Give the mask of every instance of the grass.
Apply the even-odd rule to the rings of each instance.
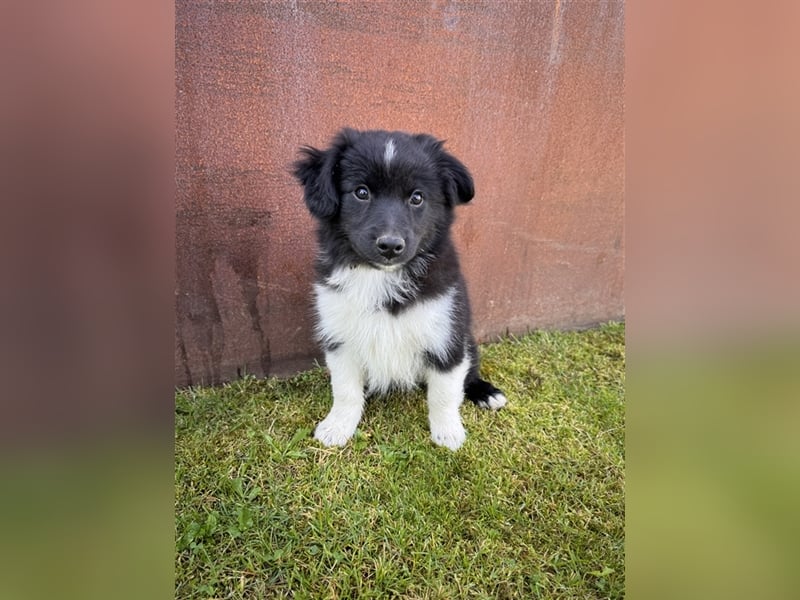
[[[218,388],[192,388],[176,393],[176,598],[620,598],[624,596],[624,324],[611,324],[581,332],[540,332],[482,347],[483,373],[507,394],[510,405],[495,414],[464,403],[461,412],[469,438],[457,453],[434,446],[429,437],[423,391],[400,393],[370,401],[355,438],[343,449],[325,449],[310,437],[314,425],[330,407],[329,379],[324,369],[311,370],[288,380],[245,378]]]

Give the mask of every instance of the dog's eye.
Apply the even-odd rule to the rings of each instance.
[[[424,200],[423,194],[419,190],[415,190],[411,195],[409,199],[410,204],[414,206],[418,206],[422,204]]]
[[[355,189],[353,193],[357,199],[364,201],[369,200],[370,196],[370,192],[366,186],[360,186]]]

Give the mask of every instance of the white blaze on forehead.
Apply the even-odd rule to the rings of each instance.
[[[384,159],[385,164],[388,169],[391,162],[394,157],[396,152],[396,148],[394,140],[390,138],[385,144]]]

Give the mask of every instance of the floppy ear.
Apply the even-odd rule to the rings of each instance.
[[[334,179],[334,173],[338,153],[331,149],[324,151],[308,146],[299,149],[302,157],[293,164],[293,173],[296,178],[304,187],[304,198],[307,208],[313,216],[322,219],[330,218],[337,212],[339,200]]]
[[[356,132],[352,130],[346,129],[341,131],[333,141],[331,147],[324,151],[309,146],[301,147],[300,152],[302,157],[293,164],[293,173],[296,178],[304,187],[304,199],[307,206],[312,215],[321,219],[328,219],[337,214],[339,207],[338,178],[338,163],[343,152],[351,143],[352,139]]]
[[[465,165],[453,156],[442,149],[439,159],[440,170],[444,181],[444,186],[445,196],[451,207],[461,203],[468,203],[474,196],[474,185],[472,177]]]
[[[468,170],[463,163],[443,149],[445,142],[437,139],[427,134],[417,134],[414,138],[427,146],[437,164],[438,170],[442,179],[443,191],[448,204],[452,207],[458,204],[469,202],[474,196],[474,185],[473,180]]]

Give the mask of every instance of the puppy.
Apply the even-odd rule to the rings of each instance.
[[[366,393],[384,393],[392,387],[407,388],[426,383],[430,433],[434,443],[457,451],[467,436],[458,411],[465,395],[478,407],[496,410],[507,404],[502,392],[479,376],[479,356],[471,331],[471,315],[466,287],[450,232],[456,206],[469,202],[474,196],[473,180],[465,165],[442,148],[444,143],[427,134],[343,129],[325,150],[303,146],[300,159],[294,164],[294,175],[304,188],[304,203],[319,223],[315,289],[318,318],[317,336],[322,346],[331,375],[333,405],[328,415],[315,428],[315,438],[326,446],[342,446],[352,437],[362,416]]]

